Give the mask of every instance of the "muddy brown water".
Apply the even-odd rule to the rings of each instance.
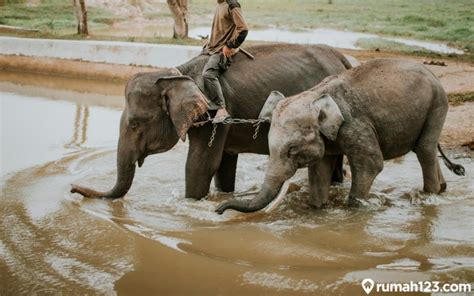
[[[330,190],[335,203],[325,210],[315,210],[306,206],[307,190],[303,169],[294,177],[290,192],[283,203],[270,214],[240,214],[230,211],[221,217],[213,212],[216,205],[230,195],[213,193],[207,200],[193,201],[184,199],[184,166],[188,145],[181,143],[167,153],[148,157],[136,176],[132,189],[125,199],[115,201],[83,199],[68,192],[70,183],[87,184],[99,189],[108,189],[115,181],[115,151],[122,98],[123,86],[34,75],[2,72],[0,76],[2,195],[0,201],[0,295],[89,294],[150,295],[228,294],[239,295],[337,294],[342,295],[362,295],[361,280],[368,277],[377,282],[435,280],[452,283],[474,283],[474,208],[473,159],[463,156],[455,160],[466,167],[467,177],[456,177],[443,166],[449,192],[439,195],[421,195],[421,171],[414,155],[388,162],[375,183],[370,199],[362,209],[350,210],[338,204],[349,191],[349,181]],[[241,155],[238,168],[237,195],[258,190],[264,175],[267,156]]]

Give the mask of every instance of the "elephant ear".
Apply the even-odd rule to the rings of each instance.
[[[316,113],[318,118],[319,124],[319,129],[321,133],[331,141],[335,141],[340,127],[344,120],[343,116],[339,107],[331,96],[327,94],[325,94],[311,102],[311,106]]]
[[[275,109],[277,105],[281,100],[285,99],[285,97],[281,92],[277,91],[272,91],[266,100],[264,105],[258,117],[260,119],[271,121],[272,115],[273,110]]]
[[[156,85],[162,90],[161,94],[164,99],[164,108],[169,114],[177,133],[181,140],[185,141],[187,132],[194,122],[208,110],[208,103],[206,97],[200,90],[192,78],[188,76],[169,76],[160,78],[157,80]]]

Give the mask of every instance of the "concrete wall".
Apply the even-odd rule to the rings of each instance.
[[[63,40],[23,38],[0,36],[0,70],[10,70],[37,73],[53,74],[63,76],[93,79],[119,80],[126,81],[136,72],[155,71],[159,68],[174,67],[187,61],[201,53],[201,48],[196,46],[139,43],[84,40]],[[354,67],[360,64],[353,57],[345,55]]]
[[[126,65],[151,66],[158,67],[173,67],[185,62],[200,53],[201,48],[196,46],[171,45],[124,42],[98,41],[88,40],[84,41],[68,40],[40,39],[22,38],[0,36],[0,55],[17,55],[75,60]]]

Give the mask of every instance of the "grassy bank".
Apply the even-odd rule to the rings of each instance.
[[[76,30],[76,26],[71,1],[50,0],[42,2],[38,5],[29,5],[20,1],[12,3],[8,3],[3,7],[0,8],[0,24],[38,30],[39,34],[61,36],[74,34]],[[89,25],[92,30],[109,26],[113,23],[124,19],[99,8],[90,7],[88,15]]]
[[[290,29],[313,28],[321,27],[348,30],[394,36],[401,36],[416,39],[441,41],[474,53],[474,6],[471,0],[446,1],[442,0],[333,0],[331,5],[325,0],[240,0],[246,17],[252,28],[263,28],[271,25]],[[33,29],[39,29],[39,33],[28,33],[32,36],[60,38],[74,38],[75,24],[70,1],[52,0],[43,0],[40,5],[33,6],[22,3],[8,3],[0,9],[0,24],[18,26]],[[144,18],[156,22],[156,30],[161,32],[154,34],[154,38],[139,36],[128,36],[129,41],[166,42],[176,43],[169,38],[160,36],[171,35],[172,18],[165,3],[155,0],[150,0],[158,12],[144,14]],[[115,29],[108,30],[112,24],[127,21],[124,17],[96,7],[89,7],[90,32],[98,39],[125,39],[113,34]],[[198,26],[209,26],[212,20],[213,0],[189,0],[190,9],[189,24],[191,28]],[[183,44],[196,44],[196,42],[187,40],[177,42]],[[406,48],[400,48],[396,50],[411,51]]]
[[[470,102],[474,102],[474,92],[467,92],[465,93],[452,93],[448,94],[448,99],[450,104],[455,105],[459,105],[463,103]]]
[[[311,28],[322,27],[372,33],[384,35],[410,37],[408,38],[434,40],[448,42],[458,47],[474,52],[474,6],[472,0],[458,0],[454,1],[436,0],[334,0],[332,5],[328,1],[318,0],[313,1],[297,0],[288,1],[284,0],[240,0],[245,8],[245,12],[251,23],[260,25],[273,24],[284,27],[297,28]],[[196,4],[204,5],[208,0],[194,0]]]

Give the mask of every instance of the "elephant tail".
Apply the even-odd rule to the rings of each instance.
[[[346,56],[337,50],[333,48],[331,48],[331,50],[335,56],[339,59],[346,69],[348,70],[354,67],[352,65],[350,62],[346,57]]]
[[[463,176],[465,175],[465,169],[462,165],[456,164],[450,161],[444,153],[439,143],[438,145],[438,149],[441,154],[441,158],[445,161],[444,162],[448,169],[455,173],[456,175]]]

